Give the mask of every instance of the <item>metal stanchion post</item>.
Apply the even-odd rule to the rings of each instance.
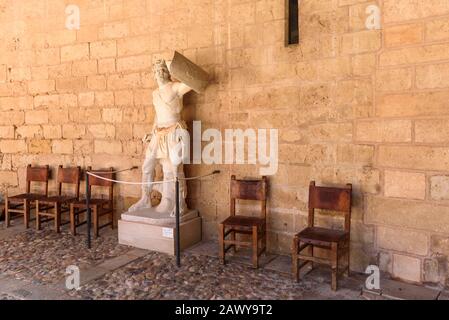
[[[180,215],[179,198],[180,194],[179,189],[179,180],[177,176],[176,178],[175,186],[176,188],[176,198],[175,196],[176,202],[176,262],[178,267],[182,266],[181,265],[181,259],[180,236]]]
[[[90,190],[89,175],[87,171],[86,172],[86,200],[87,220],[87,245],[88,249],[91,249],[91,215],[90,200],[91,195],[90,194]]]

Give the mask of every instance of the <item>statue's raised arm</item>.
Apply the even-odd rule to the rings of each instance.
[[[181,82],[177,82],[173,84],[173,89],[177,92],[179,97],[181,97],[188,93],[189,92],[193,90],[192,88],[185,84]]]

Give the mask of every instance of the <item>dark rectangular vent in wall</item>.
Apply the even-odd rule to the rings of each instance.
[[[287,9],[286,7],[287,14],[286,25],[286,45],[291,45],[299,43],[299,0],[286,0]]]

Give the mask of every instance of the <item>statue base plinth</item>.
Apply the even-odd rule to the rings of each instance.
[[[127,212],[122,214],[121,218],[118,222],[118,229],[119,243],[143,249],[155,251],[175,255],[175,239],[176,231],[175,218],[169,217],[169,213],[159,213],[155,212],[154,207],[133,212]],[[181,250],[185,249],[201,241],[202,235],[202,220],[199,216],[197,210],[190,210],[181,217],[180,230],[180,238]]]

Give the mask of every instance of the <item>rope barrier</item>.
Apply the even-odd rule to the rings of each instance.
[[[87,174],[96,178],[111,182],[120,184],[135,185],[152,185],[159,184],[176,182],[176,179],[158,181],[150,182],[135,182],[119,180],[111,179],[97,175],[96,173],[104,174],[109,173],[109,174],[113,173],[117,173],[112,171],[100,172],[96,172],[94,173],[87,171]],[[208,174],[193,177],[185,178],[178,178],[178,180],[188,181],[193,180],[198,180],[211,176],[221,173],[219,172],[221,171],[217,170],[213,172]],[[119,172],[127,171],[130,169],[126,169],[124,170],[120,170],[116,172]]]
[[[87,174],[96,178],[111,182],[120,184],[135,185],[146,185],[161,184],[166,183],[173,182],[177,181],[175,179],[162,181],[146,182],[134,182],[126,181],[111,179],[94,174],[90,172],[87,172]]]
[[[129,168],[113,171],[87,171],[88,173],[101,174],[114,174],[123,172],[127,171],[131,171],[139,168],[136,166],[134,166]]]
[[[179,180],[189,181],[190,180],[197,180],[201,179],[218,174],[222,173],[218,170],[216,170],[212,172],[212,173],[199,176],[186,178],[179,178]]]

